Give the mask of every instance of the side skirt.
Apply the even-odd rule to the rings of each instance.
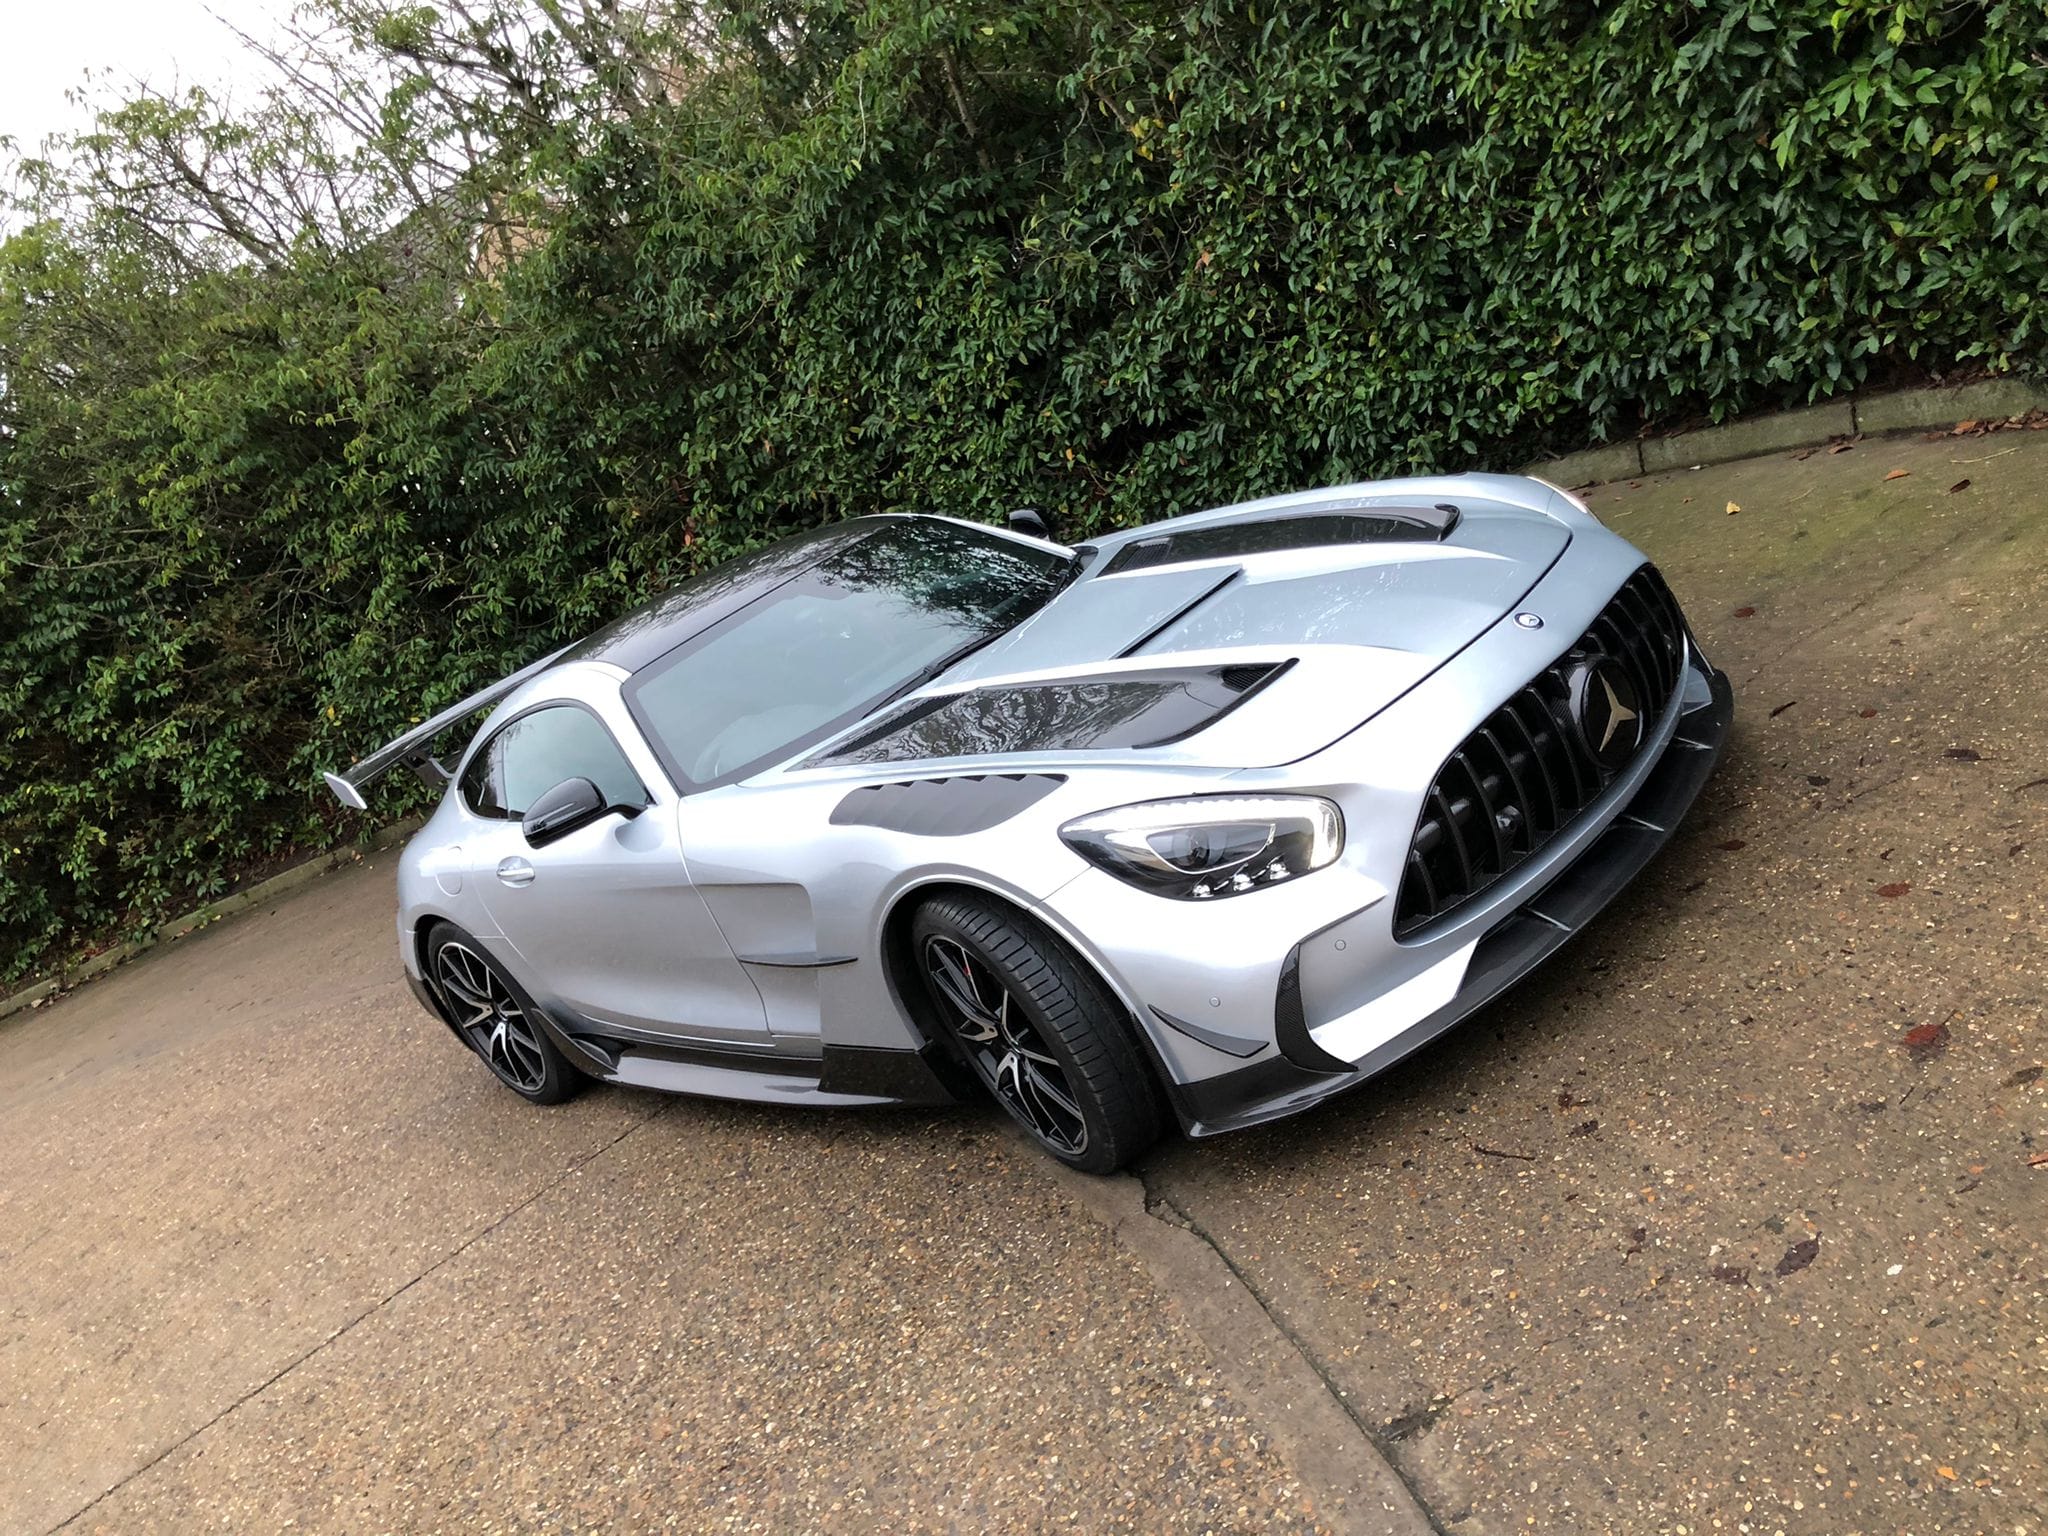
[[[818,1056],[783,1056],[703,1045],[630,1040],[565,1029],[553,1012],[543,1010],[542,1023],[550,1037],[581,1070],[598,1080],[659,1091],[748,1102],[834,1107],[949,1104],[957,1099],[926,1052],[825,1044]]]

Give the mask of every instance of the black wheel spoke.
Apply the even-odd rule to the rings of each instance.
[[[1021,1076],[1023,1081],[1030,1085],[1034,1093],[1048,1099],[1060,1110],[1077,1123],[1082,1119],[1081,1107],[1069,1094],[1062,1079],[1054,1072],[1048,1072],[1029,1059],[1022,1062]]]
[[[506,1083],[527,1095],[539,1092],[547,1081],[547,1058],[539,1040],[505,981],[485,959],[460,942],[447,942],[436,953],[434,969],[444,995],[467,1016],[459,1025],[485,1063]]]
[[[953,1035],[964,1046],[970,1064],[1012,1116],[1055,1152],[1077,1157],[1087,1145],[1086,1119],[1062,1063],[1030,1021],[1025,1004],[1004,985],[995,971],[955,939],[935,935],[925,940],[924,959],[933,994]]]
[[[472,979],[465,975],[458,974],[458,966],[448,965],[442,969],[441,980],[445,991],[466,1007],[489,1011],[494,1007],[487,994],[477,988]]]
[[[997,1039],[1000,1032],[999,1014],[984,1001],[982,989],[976,980],[974,963],[960,945],[934,939],[928,947],[928,965],[936,986],[957,1011],[967,1027],[962,1036],[979,1042]],[[1008,1005],[1005,992],[1002,1005]]]

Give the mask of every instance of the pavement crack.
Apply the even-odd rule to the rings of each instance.
[[[558,1174],[476,1231],[419,1272],[353,1316],[202,1423],[172,1442],[143,1464],[129,1470],[48,1531],[49,1536],[68,1529],[125,1486],[150,1471],[264,1393],[425,1280],[499,1230],[504,1225],[623,1142],[629,1136],[666,1114],[669,1106],[663,1103],[578,1159],[563,1166]]]
[[[1427,1421],[1413,1423],[1417,1410],[1402,1414],[1386,1426],[1376,1426],[1358,1411],[1326,1361],[1254,1277],[1202,1223],[1158,1184],[1148,1170],[1134,1170],[1144,1192],[1143,1209],[1156,1220],[1186,1230],[1210,1250],[1321,1382],[1329,1398],[1405,1490],[1434,1536],[1448,1536],[1445,1526],[1425,1494],[1395,1456],[1394,1447],[1424,1430],[1451,1403],[1451,1398],[1435,1397],[1425,1409]]]
[[[1415,1438],[1425,1433],[1452,1404],[1455,1399],[1451,1396],[1438,1395],[1399,1414],[1383,1427],[1383,1434],[1390,1444]]]

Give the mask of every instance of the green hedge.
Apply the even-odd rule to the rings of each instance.
[[[532,189],[530,252],[486,281],[432,276],[407,235],[242,266],[146,237],[107,200],[17,234],[0,257],[0,974],[20,975],[72,936],[188,905],[250,857],[343,834],[314,777],[503,669],[618,612],[693,569],[798,525],[898,506],[988,515],[1033,502],[1073,535],[1253,494],[1393,471],[1494,466],[1662,421],[1809,400],[1905,368],[2041,369],[2048,309],[2048,11],[2038,3],[1545,3],[967,7],[851,1],[728,12],[735,50],[678,101],[511,146],[505,164]]]

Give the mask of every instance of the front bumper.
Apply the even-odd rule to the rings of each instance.
[[[1215,904],[1165,901],[1091,868],[1039,901],[1038,914],[1088,957],[1138,1019],[1184,1130],[1195,1137],[1275,1119],[1366,1080],[1458,1022],[1551,954],[1635,876],[1669,837],[1713,770],[1732,718],[1731,688],[1686,635],[1678,683],[1633,761],[1537,851],[1441,918],[1399,935],[1394,915],[1412,830],[1440,767],[1513,690],[1570,649],[1554,636],[1584,634],[1643,559],[1617,538],[1585,535],[1523,602],[1545,618],[1531,627],[1503,621],[1430,679],[1325,751],[1282,768],[1241,771],[1201,789],[1318,794],[1340,803],[1348,839],[1339,861],[1309,877]],[[1183,784],[1133,785],[1130,801],[1189,792]]]
[[[1726,676],[1695,659],[1693,676],[1705,684],[1705,700],[1680,714],[1668,744],[1632,795],[1600,834],[1477,940],[1455,995],[1354,1061],[1345,1063],[1321,1050],[1287,1008],[1284,978],[1275,1026],[1280,1050],[1238,1070],[1190,1083],[1168,1084],[1182,1123],[1190,1136],[1210,1135],[1283,1117],[1362,1083],[1434,1040],[1506,990],[1577,934],[1637,876],[1670,839],[1717,765],[1733,718],[1732,691]]]

